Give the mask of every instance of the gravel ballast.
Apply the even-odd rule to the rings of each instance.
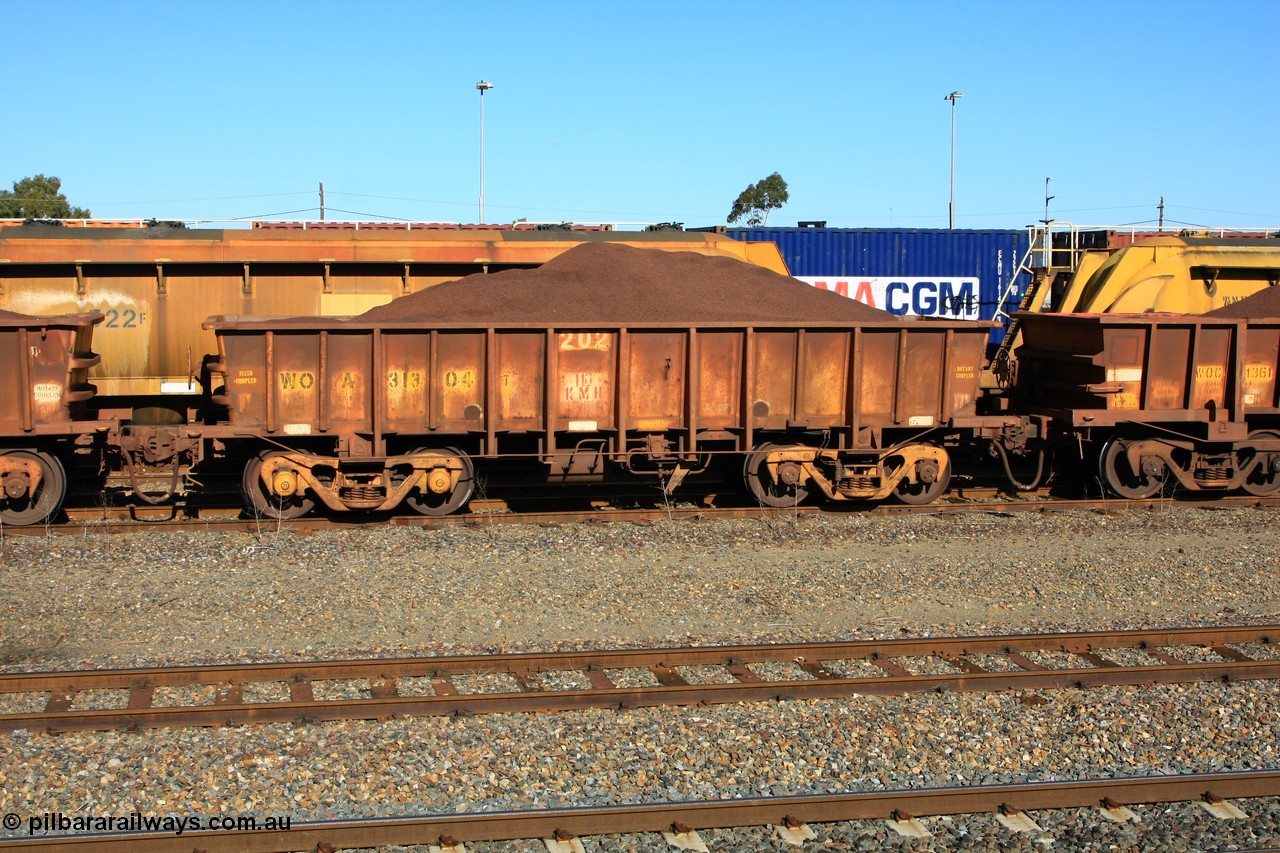
[[[1172,504],[1158,512],[938,515],[891,518],[834,515],[753,521],[361,530],[303,536],[267,527],[255,534],[177,534],[5,537],[0,544],[5,597],[0,613],[0,655],[9,670],[647,645],[785,641],[1276,622],[1280,611],[1280,533],[1273,511],[1184,509]],[[977,784],[1280,767],[1280,689],[1272,682],[888,697],[717,706],[213,729],[0,736],[0,812],[290,815],[293,820]],[[1017,836],[985,816],[929,820],[933,841],[908,841],[869,821],[821,827],[809,850],[1197,850],[1280,842],[1280,807],[1268,800],[1241,802],[1245,821],[1217,821],[1192,804],[1138,808],[1142,824],[1115,825],[1084,809],[1036,814],[1042,832]],[[764,829],[702,833],[715,850],[786,849]],[[661,837],[587,838],[588,850],[665,849]],[[472,850],[534,850],[541,845],[467,845]]]

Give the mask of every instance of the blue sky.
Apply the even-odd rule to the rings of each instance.
[[[35,173],[60,176],[70,201],[109,218],[318,218],[318,184],[324,181],[329,218],[477,221],[480,99],[474,84],[485,78],[485,211],[487,220],[722,223],[739,191],[776,170],[788,181],[792,201],[769,219],[774,226],[815,219],[846,227],[946,227],[949,190],[951,90],[965,93],[956,110],[956,226],[1018,228],[1043,217],[1045,178],[1049,177],[1053,218],[1097,225],[1153,221],[1163,194],[1168,222],[1241,227],[1280,227],[1280,76],[1274,60],[1280,13],[1278,0],[1032,3],[998,2],[490,2],[105,2],[0,0],[8,37],[0,186]]]

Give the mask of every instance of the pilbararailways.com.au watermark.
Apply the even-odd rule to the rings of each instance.
[[[155,832],[181,835],[185,832],[200,831],[290,831],[292,822],[291,816],[217,815],[145,815],[138,812],[122,815],[70,814],[59,812],[47,812],[25,815],[9,812],[0,821],[6,831],[12,832],[25,828],[27,836],[44,835],[53,833],[126,832]]]

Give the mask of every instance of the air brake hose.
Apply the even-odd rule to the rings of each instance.
[[[1016,488],[1028,491],[1038,488],[1044,469],[1045,450],[1041,449],[1038,454],[1038,461],[1036,473],[1031,483],[1027,484],[1021,483],[1013,474],[1009,462],[1007,452],[999,442],[992,442],[1001,460],[1007,478]]]

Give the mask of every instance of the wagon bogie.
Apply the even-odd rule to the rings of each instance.
[[[387,512],[407,503],[415,511],[429,515],[447,514],[464,506],[474,490],[474,468],[469,457],[455,448],[423,449],[392,457],[348,458],[287,449],[265,450],[249,460],[244,467],[243,488],[252,510],[276,519],[301,517],[320,504],[336,512]]]
[[[911,442],[878,451],[843,451],[800,445],[762,444],[744,458],[743,477],[749,493],[761,504],[777,507],[801,503],[813,492],[821,493],[828,501],[856,500],[873,501],[893,497],[905,503],[918,504],[930,503],[945,493],[951,477],[952,465],[946,449],[938,445],[920,442]]]

